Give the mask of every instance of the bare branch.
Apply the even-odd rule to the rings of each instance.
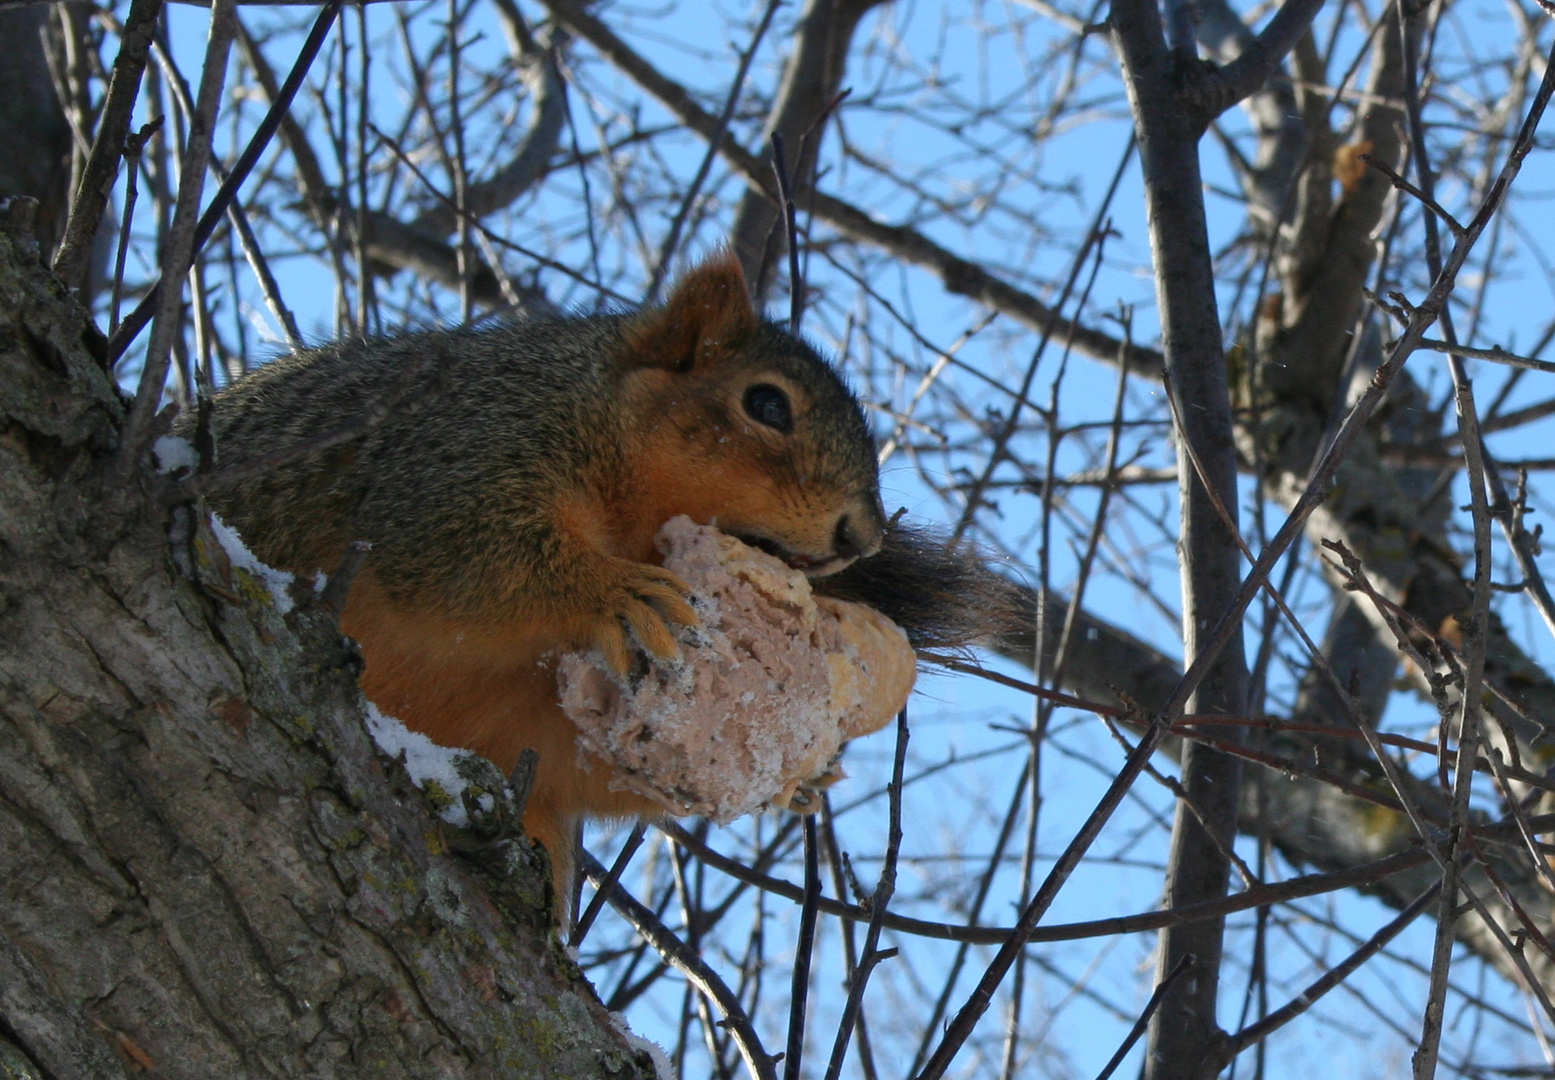
[[[326,0],[293,67],[266,115],[192,232],[189,251],[189,259],[204,246],[225,214],[230,201],[241,187],[281,123],[310,66],[322,47],[341,5],[341,0]],[[115,333],[109,344],[110,359],[117,360],[157,311],[158,298],[164,290],[177,291],[162,283],[171,280],[164,275]],[[182,269],[178,276],[181,288]]]
[[[827,115],[840,92],[853,37],[864,15],[882,0],[808,0],[795,28],[794,43],[775,101],[762,132],[762,145],[770,145],[774,133],[797,152],[791,175],[798,203],[808,209]],[[759,304],[770,289],[773,268],[787,244],[776,206],[762,188],[746,187],[732,226],[732,245],[752,287],[752,294]],[[722,132],[712,144],[721,148]]]
[[[1326,993],[1341,983],[1368,960],[1379,952],[1422,913],[1440,892],[1441,886],[1439,882],[1427,889],[1348,957],[1306,988],[1292,1001],[1253,1025],[1230,1037],[1222,1059],[1224,1065],[1249,1047],[1264,1039],[1308,1010]]]
[[[1190,82],[1189,94],[1210,120],[1261,88],[1282,64],[1285,57],[1308,28],[1323,4],[1323,0],[1285,0],[1269,23],[1242,51],[1236,60],[1226,67]]]
[[[137,391],[122,438],[116,472],[118,482],[125,485],[141,466],[154,435],[153,421],[160,405],[174,338],[181,335],[181,308],[184,279],[202,241],[197,216],[206,173],[212,156],[212,140],[225,79],[228,55],[236,30],[236,11],[231,0],[215,0],[211,9],[211,22],[200,86],[189,121],[188,143],[181,165],[177,203],[167,247],[161,263],[161,280],[167,284],[147,297],[141,307],[156,314]]]
[[[133,118],[133,111],[162,6],[161,0],[134,0],[130,6],[93,146],[72,203],[64,237],[53,263],[54,270],[67,284],[79,288],[85,284],[92,244],[111,194]]]
[[[1101,360],[1116,358],[1120,343],[1111,336],[1064,319],[1037,298],[1007,283],[975,264],[948,251],[913,228],[881,224],[863,211],[823,192],[815,192],[810,207],[815,216],[857,240],[869,243],[940,276],[947,290],[1009,314],[1033,328],[1072,336],[1076,348]],[[593,44],[608,60],[656,97],[688,126],[707,139],[717,137],[718,119],[702,109],[682,86],[662,74],[598,19],[569,0],[544,0],[548,9],[574,33]],[[774,207],[782,200],[764,163],[725,134],[718,149]],[[1150,378],[1161,370],[1159,353],[1138,347],[1131,354],[1131,370]]]
[[[581,852],[580,868],[595,886],[606,893],[608,902],[672,965],[678,970],[703,994],[716,1003],[734,1037],[752,1077],[756,1080],[777,1080],[772,1057],[767,1054],[738,999],[723,981],[698,954],[667,929],[651,910],[643,906],[617,884],[609,882],[607,870],[586,852]]]
[[[480,219],[512,203],[543,178],[557,152],[566,117],[566,85],[555,58],[564,42],[533,41],[514,57],[515,62],[528,70],[532,101],[530,126],[511,158],[483,179],[469,182],[464,190],[463,209],[471,218]],[[454,207],[440,200],[423,212],[409,227],[430,236],[444,237],[456,231],[458,218]],[[511,4],[499,4],[498,10],[509,24],[520,17]],[[523,37],[515,34],[515,43],[523,43]]]

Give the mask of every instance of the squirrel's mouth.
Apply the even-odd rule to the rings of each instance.
[[[841,570],[856,560],[853,556],[828,555],[819,557],[795,553],[783,545],[767,537],[753,534],[735,532],[730,534],[748,545],[775,557],[793,569],[803,572],[807,577],[814,578],[824,577]]]

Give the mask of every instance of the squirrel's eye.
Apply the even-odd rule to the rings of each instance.
[[[769,384],[756,384],[746,391],[743,404],[748,415],[758,422],[785,434],[791,432],[793,425],[792,411],[788,396],[780,389]]]

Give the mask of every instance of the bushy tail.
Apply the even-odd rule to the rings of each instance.
[[[962,652],[977,644],[992,646],[996,640],[1015,632],[1035,615],[1024,610],[1023,592],[1014,582],[987,567],[985,557],[973,544],[950,545],[944,536],[897,521],[888,527],[879,553],[856,562],[840,572],[812,582],[818,593],[873,607],[904,628],[915,651]]]

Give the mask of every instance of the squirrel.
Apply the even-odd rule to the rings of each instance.
[[[958,648],[995,626],[1005,579],[931,536],[886,520],[881,503],[875,445],[858,399],[816,349],[755,311],[738,261],[721,251],[685,274],[663,305],[632,313],[556,316],[331,344],[270,361],[211,398],[209,435],[224,468],[327,433],[389,399],[391,403],[360,436],[212,491],[209,501],[260,558],[281,569],[304,573],[336,566],[353,540],[373,545],[341,614],[341,628],[361,646],[363,691],[379,708],[441,744],[478,751],[508,774],[527,747],[540,757],[524,818],[525,832],[548,848],[558,885],[570,881],[574,830],[581,819],[662,816],[664,810],[633,792],[612,789],[609,765],[583,759],[557,697],[552,655],[593,646],[623,676],[632,662],[630,638],[661,661],[679,655],[671,626],[696,624],[685,584],[658,565],[653,536],[676,514],[715,526],[804,570],[821,591],[869,604],[903,625],[914,648]]]

